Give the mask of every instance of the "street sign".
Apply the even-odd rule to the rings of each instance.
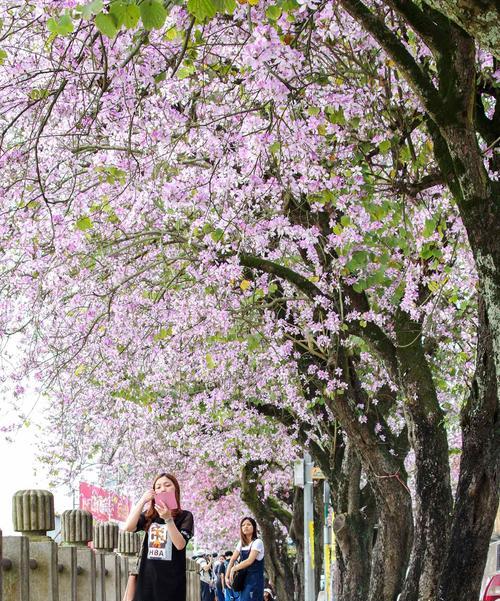
[[[297,460],[294,465],[294,485],[299,487],[304,488],[305,480],[305,466],[303,460]]]
[[[312,479],[315,480],[325,480],[325,476],[321,469],[319,467],[315,466],[313,466],[312,469]]]

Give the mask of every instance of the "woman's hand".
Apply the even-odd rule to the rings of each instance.
[[[149,490],[145,491],[140,500],[142,503],[142,505],[146,505],[145,504],[153,499],[154,495],[155,494],[153,489],[147,489]]]
[[[172,518],[172,513],[170,509],[161,501],[155,501],[155,506],[160,517],[161,518],[166,521]]]

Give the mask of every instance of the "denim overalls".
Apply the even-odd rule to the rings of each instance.
[[[255,559],[255,561],[248,567],[243,591],[240,592],[239,601],[263,601],[264,587],[264,558],[261,560]],[[246,560],[249,556],[251,548],[249,550],[240,550],[240,557],[241,561]]]

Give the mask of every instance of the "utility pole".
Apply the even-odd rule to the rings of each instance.
[[[314,524],[313,501],[313,463],[309,453],[304,453],[304,459],[296,462],[294,468],[294,484],[304,489],[304,601],[315,601],[314,545]]]
[[[314,525],[313,502],[313,486],[312,469],[313,465],[311,457],[309,453],[305,453],[304,456],[304,576],[305,574],[304,583],[305,601],[315,601],[315,583],[314,560]]]
[[[324,564],[325,586],[325,591],[326,601],[332,601],[333,597],[331,586],[331,565],[332,537],[331,526],[328,522],[330,501],[330,488],[328,482],[324,480],[323,485],[324,521]]]

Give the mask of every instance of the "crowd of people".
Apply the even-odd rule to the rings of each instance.
[[[124,529],[131,532],[145,531],[145,535],[136,568],[130,571],[127,587],[123,601],[186,601],[186,547],[194,532],[194,518],[190,511],[182,509],[180,487],[174,475],[162,472],[155,479],[152,487],[144,493],[129,514]],[[276,597],[272,585],[265,575],[264,563],[265,551],[263,541],[259,536],[256,521],[251,517],[242,517],[240,524],[238,540],[233,551],[195,556],[199,569],[201,585],[201,601],[274,601]]]
[[[201,584],[201,601],[240,601],[240,593],[232,589],[226,582],[226,576],[230,561],[233,555],[233,551],[228,550],[210,554],[204,553],[193,555],[193,559],[197,561]],[[264,569],[264,578],[263,601],[275,601],[276,597],[273,584],[266,576]]]

